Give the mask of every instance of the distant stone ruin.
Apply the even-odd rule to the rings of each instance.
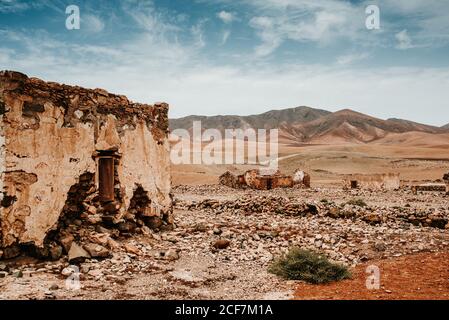
[[[424,183],[426,184],[413,185],[411,189],[412,189],[413,194],[418,194],[418,192],[446,192],[446,186],[445,184],[437,183]]]
[[[445,190],[447,195],[449,195],[449,173],[446,173],[445,175],[444,173],[443,180],[444,181],[446,186],[446,190]]]
[[[385,174],[357,174],[347,175],[344,180],[343,183],[345,189],[353,189],[376,190],[398,190],[400,187],[400,177],[399,173],[389,173]]]
[[[1,167],[0,186],[0,258],[13,258],[26,248],[38,250],[45,259],[50,255],[55,258],[62,253],[70,250],[73,237],[70,230],[81,225],[100,226],[117,229],[124,233],[130,233],[145,227],[156,229],[169,228],[173,225],[168,130],[168,105],[164,103],[149,105],[130,102],[125,96],[111,94],[101,89],[92,90],[43,81],[17,72],[1,71],[0,76],[0,144]]]
[[[219,183],[226,186],[237,189],[242,188],[249,188],[259,190],[269,190],[279,188],[284,188],[301,187],[310,188],[310,176],[303,171],[298,170],[291,176],[281,174],[280,170],[260,169],[247,170],[244,174],[239,175],[235,175],[228,171],[219,177]]]
[[[444,183],[426,183],[417,185],[413,185],[411,188],[413,194],[418,194],[418,192],[443,192],[448,195],[449,195],[449,173],[445,174],[444,173],[443,179]]]

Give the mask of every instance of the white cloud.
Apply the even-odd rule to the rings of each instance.
[[[236,19],[235,14],[230,12],[224,11],[220,11],[222,12],[217,13],[217,17],[223,21],[224,23],[228,24],[232,22]]]
[[[101,18],[97,16],[89,14],[82,14],[81,17],[81,28],[94,33],[98,33],[104,30],[105,25]]]
[[[125,94],[134,100],[143,102],[166,101],[171,105],[171,117],[177,117],[192,114],[244,114],[259,113],[270,109],[306,105],[332,110],[338,110],[346,107],[384,118],[395,117],[442,125],[449,117],[446,103],[449,99],[449,68],[393,68],[363,69],[351,68],[351,64],[366,58],[367,54],[355,52],[338,57],[333,66],[291,64],[283,66],[265,64],[250,60],[231,66],[224,64],[219,68],[198,55],[199,48],[205,46],[204,32],[205,22],[189,26],[185,31],[189,36],[188,44],[181,44],[175,40],[179,29],[168,17],[155,9],[151,1],[144,2],[128,0],[124,5],[125,10],[140,28],[140,32],[131,35],[124,43],[107,45],[81,45],[56,39],[52,34],[27,30],[10,32],[0,29],[0,36],[9,41],[16,41],[27,49],[16,52],[0,50],[0,69],[15,69],[44,79],[89,87],[102,87],[112,92]],[[261,56],[269,55],[286,40],[326,42],[341,37],[359,39],[359,27],[364,28],[363,9],[360,13],[348,2],[323,1],[267,0],[259,3],[260,9],[250,23],[262,40],[256,52]],[[224,30],[223,39],[225,44],[229,36]],[[412,42],[408,45],[415,45],[415,34]],[[342,16],[334,12],[343,12]]]
[[[246,0],[251,4],[255,6],[256,10],[259,14],[250,20],[249,25],[256,30],[257,34],[262,42],[254,49],[257,56],[265,56],[270,54],[280,46],[284,41],[289,40],[301,42],[318,42],[325,44],[335,40],[341,37],[356,39],[358,31],[364,28],[364,16],[362,12],[348,2],[338,2],[330,0],[326,1],[321,0],[313,1],[308,0],[304,1],[283,0],[279,1],[269,0],[263,3],[253,0]]]
[[[206,44],[205,40],[204,39],[204,31],[203,29],[206,22],[206,20],[200,20],[197,24],[192,26],[191,28],[191,32],[195,42],[195,46],[198,48],[203,48]]]
[[[226,44],[227,40],[229,39],[231,32],[230,30],[226,30],[223,32],[221,44],[222,45]]]
[[[16,0],[0,0],[0,12],[8,13],[22,11],[26,10],[30,8],[30,6],[28,3]]]
[[[403,50],[413,48],[412,41],[406,29],[404,29],[396,34],[395,37],[397,41],[398,42],[396,47],[399,49]]]
[[[446,103],[449,99],[449,68],[402,68],[354,69],[345,64],[341,67],[325,67],[318,65],[290,65],[279,67],[271,65],[230,66],[216,67],[196,58],[194,50],[176,45],[160,43],[154,45],[145,33],[117,48],[97,46],[80,46],[68,43],[60,45],[47,34],[21,34],[20,38],[27,47],[34,48],[27,53],[9,55],[9,61],[0,60],[0,68],[14,69],[49,80],[90,87],[102,87],[112,92],[125,94],[134,100],[144,102],[167,101],[171,106],[171,118],[192,114],[249,114],[260,113],[271,109],[307,105],[332,110],[350,108],[383,118],[398,117],[441,126],[449,117]],[[39,45],[44,42],[51,45],[44,47]],[[340,59],[349,62],[350,58]],[[353,61],[358,54],[353,54]]]
[[[367,53],[350,53],[352,54],[343,55],[337,58],[337,64],[340,65],[349,65],[355,62],[361,61],[366,59],[371,56]]]

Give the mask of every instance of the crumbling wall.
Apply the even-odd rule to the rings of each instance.
[[[0,131],[0,155],[5,154],[5,170],[2,174],[0,189],[3,198],[0,215],[0,247],[5,247],[18,243],[30,243],[41,247],[49,231],[56,228],[68,196],[70,188],[78,183],[81,176],[86,173],[97,174],[97,163],[96,154],[100,151],[108,151],[118,155],[118,175],[120,199],[114,224],[124,220],[135,190],[140,186],[148,193],[150,210],[164,224],[173,224],[170,189],[171,185],[168,134],[168,104],[162,103],[153,106],[129,102],[126,97],[111,94],[101,89],[91,90],[44,81],[15,72],[4,71],[0,73],[0,113],[2,124]]]
[[[400,177],[399,173],[388,173],[386,174],[371,174],[367,175],[359,174],[348,175],[344,180],[344,187],[348,189],[355,188],[365,189],[370,190],[398,190],[400,187]]]
[[[302,170],[298,169],[294,172],[292,179],[293,177],[293,184],[296,185],[301,186],[306,188],[310,188],[311,184],[311,179],[310,175]]]
[[[291,188],[296,185],[301,186],[310,187],[310,176],[304,172],[300,179],[296,176],[292,176],[282,175],[279,170],[267,169],[264,170],[260,169],[247,170],[243,175],[235,175],[228,171],[223,174],[219,177],[219,184],[234,188],[244,188],[248,187],[253,189],[262,190],[268,190],[278,188]]]
[[[233,188],[238,189],[247,187],[246,186],[245,180],[243,175],[235,175],[228,171],[227,171],[219,177],[219,184]]]
[[[449,173],[446,173],[445,175],[444,173],[443,180],[445,182],[446,188],[446,194],[449,195]]]

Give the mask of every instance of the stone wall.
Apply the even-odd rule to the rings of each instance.
[[[116,156],[115,186],[116,200],[112,210],[98,208],[90,214],[108,214],[114,224],[126,222],[136,222],[136,210],[130,212],[131,199],[138,188],[148,197],[146,210],[140,210],[158,227],[169,226],[173,224],[168,133],[168,105],[164,103],[149,105],[133,103],[124,96],[111,94],[101,89],[92,90],[44,81],[15,72],[3,71],[0,75],[0,113],[2,124],[0,131],[0,155],[5,154],[4,161],[5,169],[1,177],[0,247],[6,247],[16,244],[32,244],[41,248],[50,231],[61,227],[62,212],[69,212],[71,206],[80,211],[87,206],[83,199],[78,199],[72,204],[68,196],[71,191],[79,194],[80,177],[92,177],[94,185],[88,190],[84,190],[82,196],[90,198],[89,203],[94,205],[98,186],[97,162],[99,153],[107,152]],[[84,213],[79,212],[78,217]],[[90,180],[85,185],[89,186]]]
[[[344,180],[344,187],[348,189],[355,188],[371,190],[398,190],[400,187],[400,175],[397,173],[389,173],[385,174],[358,174],[348,175]]]

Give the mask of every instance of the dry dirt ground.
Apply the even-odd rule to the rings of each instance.
[[[392,259],[377,261],[373,261],[359,265],[352,270],[352,279],[325,285],[313,285],[301,283],[297,287],[295,294],[295,299],[302,300],[308,299],[331,300],[350,300],[354,299],[361,300],[405,300],[417,299],[445,300],[449,300],[449,250],[448,252],[428,253],[423,253]],[[366,285],[367,276],[370,269],[366,269],[372,265],[377,265],[381,271],[380,276],[380,287],[376,289],[367,290]]]
[[[262,191],[246,190],[233,190],[226,187],[201,185],[174,187],[176,223],[177,228],[173,231],[117,240],[120,247],[111,251],[112,258],[99,261],[92,259],[79,264],[81,290],[71,290],[66,285],[67,278],[77,280],[66,269],[69,265],[65,259],[55,262],[11,261],[0,267],[9,269],[0,280],[0,299],[239,299],[286,299],[297,298],[321,298],[338,297],[334,294],[320,293],[320,287],[305,286],[300,281],[286,281],[266,272],[270,262],[293,246],[312,249],[321,252],[333,260],[355,268],[355,279],[341,283],[342,289],[337,289],[343,297],[354,298],[401,298],[398,286],[419,284],[420,288],[432,298],[444,298],[448,288],[447,262],[449,243],[449,229],[414,225],[392,215],[390,211],[401,207],[418,212],[437,211],[444,217],[449,216],[448,197],[439,192],[414,195],[408,190],[393,192],[371,192],[321,188]],[[364,281],[360,270],[373,260],[380,266],[382,286],[393,293],[388,295],[365,292],[360,285]],[[319,212],[314,214],[305,213],[287,214],[275,208],[277,199],[302,199],[317,206]],[[362,220],[363,209],[344,204],[353,198],[363,198],[370,209],[378,211],[383,220],[372,224]],[[327,203],[335,203],[354,213],[351,219],[326,216]],[[430,266],[429,273],[421,272],[416,265],[415,254],[422,261],[434,261],[429,264],[422,263],[423,267]],[[228,201],[248,206],[244,210],[226,208]],[[441,296],[430,295],[429,287],[435,288],[432,294],[442,289]],[[219,239],[227,248],[215,248]],[[416,295],[410,298],[422,298],[416,287]],[[394,271],[402,276],[396,278]],[[414,264],[410,267],[408,258]]]
[[[308,172],[312,179],[312,186],[325,186],[334,187],[340,183],[344,174],[360,173],[364,174],[377,173],[397,172],[401,174],[401,179],[407,182],[415,182],[430,181],[442,178],[443,174],[449,171],[449,147],[429,143],[425,145],[376,145],[372,144],[338,145],[312,145],[296,146],[292,144],[279,143],[279,157],[284,159],[279,162],[279,169],[285,173],[290,174],[296,169],[300,168]],[[254,165],[213,165],[209,166],[193,165],[174,165],[172,168],[174,185],[181,185],[216,184],[218,176],[227,170],[234,171],[243,171],[254,168]]]

